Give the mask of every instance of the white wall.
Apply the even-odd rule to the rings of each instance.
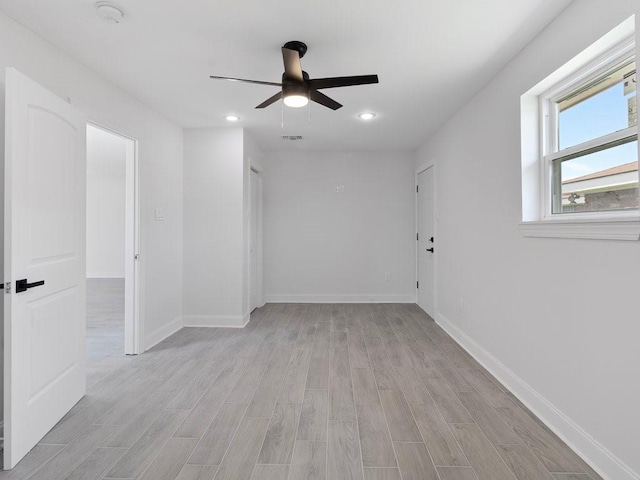
[[[89,126],[87,130],[87,259],[86,267],[88,278],[124,278],[125,232],[125,166],[127,159],[127,140],[104,130]]]
[[[5,67],[12,66],[63,98],[70,98],[72,103],[86,112],[89,120],[138,140],[140,199],[140,314],[143,332],[147,345],[159,340],[179,326],[182,307],[182,129],[154,112],[60,50],[4,15],[0,13],[0,85],[4,87]],[[157,206],[165,209],[165,222],[154,222],[154,211]]]
[[[640,242],[524,238],[518,230],[521,219],[520,126],[520,96],[633,13],[640,13],[640,2],[627,0],[584,0],[572,3],[546,30],[520,53],[484,90],[421,147],[417,164],[435,160],[437,164],[437,184],[438,321],[454,333],[550,425],[608,478],[615,480],[640,478],[640,312],[638,298],[640,271]],[[464,313],[460,308],[460,298],[465,299]]]
[[[324,302],[329,301],[415,301],[415,175],[413,155],[404,152],[368,153],[285,152],[267,154],[264,163],[264,272],[266,301]],[[385,283],[385,273],[391,273],[391,283]],[[336,193],[336,186],[344,186],[344,192]]]
[[[248,223],[248,174],[249,168],[243,153],[243,130],[238,128],[185,129],[184,140],[184,317],[185,325],[232,326],[243,326],[248,319],[248,309],[246,267],[247,263],[246,242]]]

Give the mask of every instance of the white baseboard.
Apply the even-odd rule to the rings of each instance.
[[[415,295],[387,294],[269,294],[265,296],[265,303],[415,303]]]
[[[120,272],[94,272],[90,273],[87,273],[86,278],[101,279],[125,279],[125,277],[124,273]]]
[[[187,315],[183,317],[183,326],[188,327],[211,327],[234,328],[243,328],[248,324],[250,315],[248,312],[243,315]]]
[[[449,320],[438,312],[435,318],[436,322],[470,354],[503,384],[544,423],[597,472],[606,480],[640,480],[640,475],[635,472],[606,448],[592,437],[526,382]]]
[[[200,315],[190,315],[176,318],[168,324],[157,329],[146,337],[145,342],[145,351],[150,349],[179,330],[184,327],[212,327],[235,328],[243,328],[249,323],[250,317],[250,313],[248,312],[241,316]]]
[[[183,322],[182,317],[178,317],[166,325],[165,325],[157,329],[146,336],[145,341],[144,352],[150,349],[179,330],[183,327]]]

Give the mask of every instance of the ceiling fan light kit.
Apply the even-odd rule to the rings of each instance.
[[[264,108],[282,99],[287,107],[298,108],[306,106],[310,100],[334,110],[340,109],[342,105],[319,91],[321,89],[371,84],[378,83],[378,75],[366,75],[317,79],[310,79],[308,74],[302,70],[300,59],[307,53],[307,46],[301,41],[292,41],[287,43],[281,48],[285,70],[283,74],[281,83],[269,82],[218,76],[209,76],[213,79],[219,79],[271,86],[277,86],[281,88],[280,92],[274,95],[255,108],[260,109]]]
[[[283,87],[282,91],[283,101],[286,106],[294,108],[300,108],[306,106],[309,102],[308,92],[303,86],[299,85],[288,85],[284,84],[285,80],[283,77]]]
[[[283,99],[284,104],[289,107],[294,108],[300,108],[305,106],[309,103],[309,99],[306,95],[296,94],[291,94],[289,95],[285,95]]]

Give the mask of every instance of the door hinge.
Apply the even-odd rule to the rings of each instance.
[[[5,290],[6,295],[11,293],[11,281],[9,281],[3,284],[0,284],[0,288]]]
[[[416,189],[416,193],[419,193],[419,187],[417,184]]]
[[[416,236],[416,240],[419,241],[419,235],[417,232]]]
[[[419,282],[417,282],[416,287],[418,290],[419,288]]]

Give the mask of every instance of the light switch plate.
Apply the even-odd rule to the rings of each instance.
[[[163,208],[156,208],[155,211],[155,221],[165,221],[164,210]]]

